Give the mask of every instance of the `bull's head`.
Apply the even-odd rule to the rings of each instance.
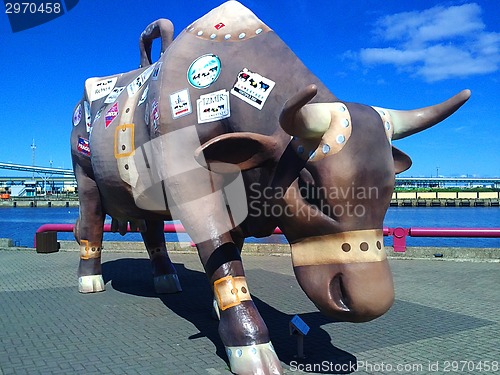
[[[203,153],[207,162],[229,162],[237,165],[243,170],[259,167],[270,161],[274,167],[273,188],[286,187],[286,193],[271,202],[285,208],[277,221],[291,245],[294,270],[298,281],[304,291],[323,313],[337,320],[359,322],[371,320],[385,313],[392,305],[394,298],[393,281],[384,249],[382,228],[385,214],[389,206],[395,182],[395,174],[411,167],[411,158],[391,145],[391,139],[400,139],[423,130],[443,120],[457,110],[470,97],[470,90],[465,90],[441,104],[411,111],[397,111],[344,102],[326,103],[309,103],[317,93],[316,86],[310,85],[285,103],[280,118],[280,126],[291,138],[284,152],[276,136],[267,136],[250,133],[235,133],[222,135],[206,143],[196,152]]]

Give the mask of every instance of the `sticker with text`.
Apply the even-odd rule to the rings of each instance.
[[[198,123],[205,123],[219,120],[230,117],[230,106],[229,93],[225,89],[205,95],[201,95],[197,102],[198,119]]]
[[[275,82],[254,72],[249,71],[248,69],[244,68],[238,75],[237,79],[231,91],[232,94],[258,109],[261,110],[275,85]]]
[[[91,102],[102,98],[106,96],[111,93],[117,81],[117,77],[113,77],[94,82],[91,87],[91,90],[89,99]]]
[[[90,132],[92,124],[91,119],[91,115],[90,106],[88,102],[86,101],[85,100],[84,105],[85,118],[86,124],[86,128],[87,132]]]
[[[79,136],[78,141],[77,148],[78,152],[85,156],[90,157],[91,153],[90,151],[89,140],[85,138]]]
[[[135,95],[141,88],[149,78],[151,75],[155,66],[151,65],[137,77],[127,86],[127,90],[129,97],[131,97]]]
[[[109,104],[114,103],[125,88],[126,87],[115,87],[108,96],[104,102],[104,103]]]
[[[197,58],[197,59],[193,61],[188,70],[187,74],[187,78],[190,84],[194,87],[200,89],[205,88],[209,86],[216,81],[220,74],[221,68],[221,62],[218,56],[211,54],[207,54]]]
[[[153,126],[155,130],[158,130],[158,128],[160,116],[158,105],[158,101],[157,100],[153,100],[151,110],[151,117]]]
[[[155,66],[152,73],[152,80],[157,80],[162,66],[163,62],[157,62],[155,65]]]
[[[138,101],[138,106],[139,106],[145,102],[147,98],[149,91],[149,86],[150,85],[146,86],[145,90],[144,90],[139,102]]]
[[[118,115],[119,114],[119,110],[118,103],[114,103],[112,107],[106,112],[105,119],[105,127],[108,128],[108,127]]]
[[[172,119],[176,119],[189,114],[192,113],[192,108],[188,89],[184,89],[170,95],[170,102],[172,114]]]
[[[82,107],[81,102],[76,108],[73,115],[73,125],[76,126],[80,123],[82,116]]]

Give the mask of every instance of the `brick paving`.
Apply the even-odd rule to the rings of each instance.
[[[76,271],[79,253],[73,252],[42,254],[27,250],[0,250],[0,374],[229,374],[223,347],[217,335],[217,322],[210,317],[211,295],[197,255],[174,252],[172,258],[177,267],[184,291],[178,295],[158,296],[154,292],[146,253],[103,253],[103,270],[107,291],[86,296],[78,293]],[[500,361],[500,282],[500,263],[429,260],[391,260],[396,289],[396,302],[388,314],[374,321],[362,324],[333,323],[322,317],[300,289],[294,277],[289,256],[245,255],[248,282],[255,301],[271,332],[273,342],[287,374],[302,373],[299,369],[328,373],[351,373],[356,363],[359,374],[406,373],[432,374],[457,373],[489,373],[484,369],[490,364],[490,373],[495,373],[494,361]],[[306,362],[299,364],[294,357],[296,350],[295,337],[289,336],[288,323],[294,314],[299,314],[312,328],[305,340]]]

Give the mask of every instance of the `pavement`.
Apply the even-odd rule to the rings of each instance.
[[[230,374],[223,347],[217,333],[217,322],[211,318],[211,298],[210,289],[197,255],[192,252],[175,251],[170,254],[177,268],[184,291],[175,295],[159,296],[154,292],[149,263],[145,252],[103,252],[103,273],[106,284],[106,292],[88,295],[78,294],[76,272],[78,261],[78,252],[65,251],[49,254],[38,254],[32,249],[6,248],[0,251],[0,374]],[[396,301],[388,314],[367,324],[331,323],[319,313],[302,291],[294,278],[289,255],[247,254],[244,259],[250,291],[271,332],[271,339],[287,374],[316,373],[351,373],[356,369],[358,374],[393,374],[500,373],[499,365],[500,357],[500,264],[496,262],[445,261],[441,259],[390,259],[396,290]],[[289,322],[296,313],[312,328],[304,340],[305,360],[298,361],[296,336],[289,336]]]

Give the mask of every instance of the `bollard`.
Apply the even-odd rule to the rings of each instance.
[[[36,249],[37,253],[49,253],[58,252],[60,248],[60,244],[57,240],[57,232],[53,231],[46,232],[36,233]]]

